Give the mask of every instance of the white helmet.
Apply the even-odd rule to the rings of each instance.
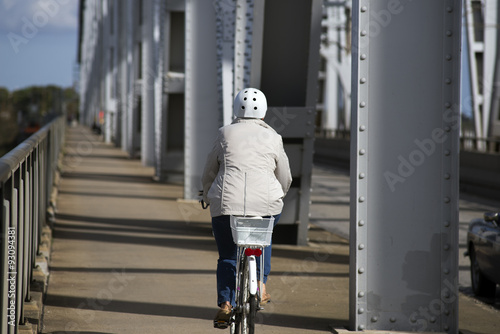
[[[253,88],[247,88],[240,91],[237,95],[234,102],[233,111],[235,117],[240,118],[256,118],[261,119],[265,117],[267,109],[267,101],[265,96],[260,90]]]

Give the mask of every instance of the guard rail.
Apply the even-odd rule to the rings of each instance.
[[[38,322],[32,314],[40,311],[34,303],[32,292],[35,266],[41,256],[39,252],[42,238],[42,231],[47,228],[47,213],[49,209],[55,174],[58,164],[59,155],[63,141],[65,123],[63,117],[58,117],[30,137],[0,159],[0,220],[1,224],[0,253],[1,262],[0,279],[1,309],[0,334],[17,334],[27,327],[37,326]],[[35,290],[45,289],[43,286]],[[40,296],[43,292],[38,291]]]

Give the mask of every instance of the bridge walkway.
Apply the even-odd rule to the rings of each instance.
[[[217,309],[215,272],[217,260],[217,249],[211,233],[210,215],[196,203],[180,200],[183,186],[153,182],[153,168],[143,167],[139,161],[128,159],[125,153],[111,145],[103,143],[86,128],[78,126],[67,130],[62,176],[59,188],[56,219],[54,228],[48,291],[44,308],[43,333],[200,333],[221,332],[211,326]],[[311,246],[276,245],[273,250],[273,266],[268,288],[273,300],[259,316],[258,333],[327,333],[329,326],[347,326],[348,316],[348,241],[320,229],[311,229]]]
[[[153,168],[141,166],[140,161],[128,159],[126,153],[102,141],[85,127],[77,126],[67,129],[65,149],[53,236],[49,284],[44,308],[43,334],[78,333],[106,334],[111,333],[221,333],[210,324],[216,312],[215,272],[217,257],[217,251],[211,232],[209,212],[201,210],[197,202],[182,201],[182,185],[153,182]],[[309,233],[310,242],[308,246],[275,245],[273,249],[273,266],[268,288],[273,300],[259,316],[258,333],[330,333],[332,328],[342,328],[348,325],[349,246],[347,239],[346,228],[349,217],[349,179],[345,173],[325,168],[315,168],[313,184],[312,224]],[[498,311],[464,294],[460,294],[460,327],[464,333],[494,334],[500,332],[500,319]],[[470,208],[481,212],[485,206],[471,204]]]

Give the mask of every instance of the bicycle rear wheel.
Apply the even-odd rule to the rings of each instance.
[[[240,283],[240,298],[242,309],[241,316],[241,320],[239,324],[240,334],[254,334],[255,327],[255,323],[257,308],[257,296],[250,293],[250,278],[251,274],[248,259],[249,258],[245,257],[241,266],[242,272]],[[251,273],[254,275],[257,273]]]

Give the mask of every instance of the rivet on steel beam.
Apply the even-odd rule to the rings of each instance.
[[[437,319],[435,318],[437,317],[432,316],[431,318],[430,316],[430,321],[431,323],[435,323]]]
[[[365,149],[361,149],[359,152],[360,155],[364,155],[366,153]]]
[[[359,176],[360,179],[364,179],[366,177],[365,173],[360,173]]]
[[[360,196],[358,200],[360,201],[358,202],[362,202],[361,203],[365,201],[365,197],[364,196]]]
[[[448,315],[449,317],[450,311],[449,309],[445,309],[444,312],[444,313],[447,317]]]
[[[450,108],[451,107],[451,103],[450,102],[446,102],[445,104],[445,108]]]
[[[358,223],[359,226],[364,226],[365,225],[365,221],[364,220],[360,220]]]
[[[451,154],[450,150],[445,150],[444,152],[445,156],[449,156]]]
[[[449,6],[446,8],[447,12],[451,13],[452,11],[453,13],[453,7]]]
[[[445,197],[444,200],[445,203],[450,203],[450,201],[451,201],[449,197]]]
[[[377,316],[373,316],[371,319],[372,322],[377,322],[378,321],[378,317]]]
[[[365,294],[363,291],[359,291],[358,293],[358,297],[362,298],[363,296],[364,298]]]
[[[452,37],[452,33],[453,34],[451,30],[447,30],[446,32],[446,36],[450,37],[451,35]]]
[[[360,33],[361,36],[366,36],[367,35],[367,31],[366,30],[362,30]]]
[[[396,318],[395,317],[392,317],[388,320],[391,320],[389,321],[393,323],[396,322]]]
[[[447,325],[443,326],[443,329],[446,331],[450,330],[449,329],[449,327],[450,326]]]
[[[417,320],[415,316],[413,315],[412,315],[409,320],[411,321],[409,322],[415,323]]]
[[[359,308],[358,311],[359,314],[363,314],[364,312],[364,308]]]
[[[362,244],[359,244],[358,248],[359,250],[363,250],[365,247],[365,245],[361,243]]]
[[[359,129],[361,132],[365,131],[366,130],[366,126],[365,125],[361,125]]]
[[[367,7],[366,6],[362,6],[361,8],[361,12],[366,12],[367,11]]]
[[[364,325],[359,325],[358,328],[358,330],[363,331],[364,331],[365,327]]]
[[[448,299],[449,297],[450,299],[450,293],[447,291],[443,293],[444,297]]]
[[[449,227],[450,225],[450,221],[445,221],[444,224],[445,227]]]
[[[447,268],[446,267],[443,271],[444,274],[448,275],[450,272],[451,271]]]
[[[451,84],[452,80],[449,78],[448,77],[445,81],[446,84]]]
[[[450,132],[451,131],[451,127],[447,126],[446,125],[445,130],[446,132]]]
[[[446,56],[446,60],[450,61],[451,59],[452,61],[452,57],[451,54],[447,54]]]
[[[445,173],[444,176],[445,179],[448,180],[452,177],[451,176],[450,173]]]
[[[365,81],[367,81],[365,77],[363,77],[360,79],[360,83],[363,84],[367,82]]]
[[[450,249],[450,245],[449,244],[445,244],[443,247],[444,250],[449,250]]]
[[[362,103],[361,101],[359,105],[362,109],[363,108],[366,106],[366,102],[362,101]]]
[[[365,60],[367,58],[366,54],[361,54],[360,58],[361,60]]]

